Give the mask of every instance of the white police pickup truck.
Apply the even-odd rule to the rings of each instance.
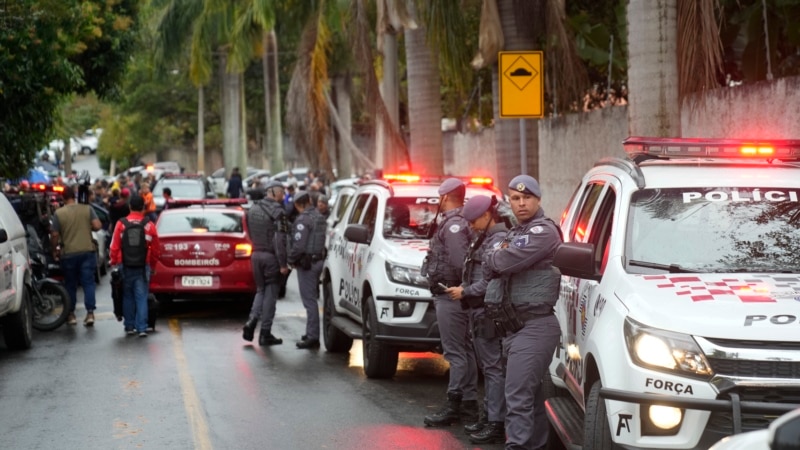
[[[33,327],[33,312],[30,294],[27,287],[30,281],[29,257],[25,230],[15,210],[5,195],[0,193],[0,262],[2,266],[0,273],[0,324],[6,345],[9,349],[16,350],[29,349],[32,343]]]
[[[355,191],[339,221],[329,230],[327,255],[322,273],[323,295],[323,339],[328,352],[348,352],[354,339],[363,339],[363,368],[368,378],[390,378],[396,373],[399,351],[434,351],[441,345],[433,302],[426,278],[420,275],[420,268],[429,246],[428,231],[437,214],[439,198],[437,190],[442,179],[425,180],[413,176],[391,177],[394,181],[376,180],[363,183]],[[500,192],[486,185],[492,180],[481,178],[467,181],[467,198],[480,194],[501,196]]]
[[[724,436],[767,427],[774,418],[800,406],[800,162],[800,141],[752,141],[688,139],[629,138],[623,143],[629,158],[610,158],[600,161],[584,177],[565,211],[561,225],[565,240],[555,256],[554,265],[562,271],[560,299],[555,310],[562,326],[562,340],[549,371],[552,384],[545,382],[548,415],[557,435],[569,449],[653,448],[706,449]]]

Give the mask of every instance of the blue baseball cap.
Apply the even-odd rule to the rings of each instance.
[[[487,211],[491,207],[492,203],[491,198],[485,195],[478,195],[469,199],[464,206],[462,212],[464,218],[470,222],[474,221]]]
[[[449,178],[442,182],[442,183],[438,189],[438,194],[441,196],[448,194],[453,191],[459,187],[464,186],[464,182],[462,180],[455,178]]]
[[[509,182],[508,188],[511,190],[536,196],[537,198],[541,198],[541,190],[539,184],[536,179],[528,175],[518,175]]]

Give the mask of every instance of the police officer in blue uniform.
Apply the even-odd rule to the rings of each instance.
[[[497,332],[492,320],[486,317],[484,307],[484,298],[487,286],[492,277],[492,272],[482,263],[486,251],[500,246],[508,231],[507,225],[498,219],[496,210],[497,198],[480,195],[470,199],[463,208],[463,215],[476,235],[475,239],[471,244],[465,261],[462,285],[448,288],[447,292],[453,300],[461,301],[463,307],[469,308],[473,342],[477,358],[484,375],[484,400],[479,422],[465,425],[465,431],[470,433],[470,442],[477,444],[503,443],[505,439],[504,422],[506,414],[505,394],[505,363],[502,350],[502,340]]]
[[[298,211],[298,215],[294,222],[291,234],[291,246],[288,257],[289,264],[297,268],[299,291],[307,316],[306,332],[296,344],[298,349],[315,349],[320,347],[320,328],[318,300],[319,296],[318,284],[325,256],[325,245],[326,221],[324,216],[317,211],[312,202],[312,197],[308,191],[302,191],[294,198],[294,208]]]
[[[253,250],[251,261],[254,278],[257,289],[248,320],[243,328],[243,339],[253,341],[255,328],[261,318],[261,328],[259,338],[259,345],[264,346],[282,344],[282,339],[275,337],[271,331],[275,313],[281,275],[288,273],[287,254],[287,240],[288,224],[282,203],[284,186],[276,180],[267,184],[263,198],[252,205],[246,216],[250,237],[253,243]]]
[[[450,365],[450,373],[447,394],[447,403],[443,409],[424,418],[424,423],[428,426],[447,426],[460,420],[467,424],[477,422],[477,370],[475,353],[469,338],[469,314],[467,310],[462,309],[460,302],[452,300],[445,290],[449,287],[460,286],[462,281],[462,268],[472,236],[468,223],[461,214],[467,188],[461,180],[454,178],[448,178],[438,188],[439,200],[439,209],[443,217],[430,242],[430,247],[423,272],[428,279],[431,291],[434,296],[434,303],[444,357]]]
[[[507,450],[545,448],[549,430],[542,392],[542,381],[551,362],[560,334],[559,322],[552,311],[559,295],[560,274],[552,265],[553,257],[562,240],[559,228],[553,221],[547,218],[540,206],[541,192],[538,182],[532,176],[520,175],[511,180],[508,189],[509,202],[518,224],[510,230],[499,247],[487,250],[483,264],[497,276],[491,280],[485,297],[487,316],[494,319],[498,331],[504,335],[503,346],[507,361],[505,392],[507,408],[505,427]]]

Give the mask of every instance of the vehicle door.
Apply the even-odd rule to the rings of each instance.
[[[583,385],[585,353],[584,344],[595,319],[602,310],[605,300],[601,294],[599,281],[566,276],[562,276],[560,298],[556,310],[561,326],[563,347],[568,350],[561,354],[562,362],[575,383],[567,383],[568,386],[579,387]],[[574,214],[565,221],[563,231],[567,242],[593,243],[595,267],[600,274],[604,273],[610,248],[612,231],[618,208],[618,184],[610,177],[603,176],[590,181],[577,194],[573,199],[578,202]],[[584,392],[574,392],[581,399]]]
[[[13,293],[12,285],[13,273],[13,258],[12,243],[9,236],[10,230],[8,230],[4,219],[0,216],[0,229],[5,235],[5,239],[0,239],[0,263],[2,266],[2,270],[0,270],[0,315],[4,314],[6,309],[9,308]]]
[[[358,280],[363,279],[363,267],[358,264],[356,256],[360,252],[360,248],[368,248],[368,245],[350,241],[344,237],[345,231],[348,226],[362,224],[362,219],[374,196],[368,191],[356,195],[352,201],[353,205],[345,215],[344,223],[339,224],[336,228],[337,233],[328,256],[331,260],[329,266],[331,278],[334,282],[333,289],[334,297],[338,305],[342,305],[355,318],[360,318],[361,294],[361,285]]]

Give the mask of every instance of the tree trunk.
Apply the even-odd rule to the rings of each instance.
[[[678,87],[677,42],[677,0],[666,0],[655,2],[644,0],[630,0],[627,7],[628,27],[628,64],[629,94],[628,98],[629,134],[638,136],[681,137]]]
[[[268,103],[267,107],[269,111],[268,119],[270,122],[267,134],[267,139],[270,158],[270,169],[273,174],[283,171],[284,169],[282,123],[282,118],[279,85],[278,64],[278,42],[273,28],[267,33],[266,46],[266,53],[267,69],[265,76],[269,75],[269,80],[268,85],[264,87],[268,91]]]
[[[344,130],[348,134],[348,138],[352,136],[352,132],[350,84],[350,76],[347,74],[334,77],[332,81],[336,104],[336,108]],[[338,178],[347,178],[353,175],[356,171],[354,170],[352,153],[349,146],[339,143],[337,146],[337,152],[336,165]],[[340,137],[337,141],[341,142],[344,137]]]
[[[408,117],[410,132],[409,158],[413,166],[410,170],[419,174],[440,175],[444,173],[441,123],[442,117],[440,83],[438,63],[438,51],[427,43],[425,27],[420,26],[414,30],[406,29],[405,34],[408,86]]]
[[[241,114],[242,110],[241,105],[241,78],[240,74],[227,72],[227,55],[223,52],[221,57],[220,66],[220,70],[222,109],[223,155],[223,161],[225,166],[226,178],[230,176],[232,169],[240,164],[241,147],[242,143],[241,134]]]
[[[198,89],[198,115],[197,122],[198,120],[197,151],[197,172],[201,174],[205,174],[205,161],[204,126],[204,89],[202,85]]]
[[[239,127],[240,132],[239,139],[239,148],[237,165],[241,170],[243,177],[246,177],[247,168],[249,165],[249,149],[247,137],[246,103],[245,98],[245,88],[244,73],[238,74],[239,80],[239,106],[240,110]]]
[[[269,64],[268,60],[269,56],[268,44],[269,46],[268,30],[262,34],[262,45],[263,49],[262,60],[263,87],[264,91],[264,101],[265,123],[264,138],[262,141],[262,169],[267,169],[269,166],[270,144],[269,138],[271,133],[271,125],[270,94],[269,88],[270,82]]]
[[[497,62],[492,73],[494,116],[496,121],[495,126],[495,144],[497,159],[497,176],[495,182],[500,189],[505,191],[509,181],[515,176],[521,173],[527,173],[538,180],[539,174],[538,123],[535,119],[500,119],[499,114],[499,104],[498,73]],[[514,0],[498,0],[497,4],[504,35],[505,45],[503,51],[529,51],[537,49],[536,43],[530,30],[522,30],[518,28]],[[521,148],[520,129],[521,123],[525,128],[525,137],[526,157],[523,164]]]
[[[399,102],[398,97],[399,87],[397,75],[398,68],[397,45],[397,39],[395,34],[391,32],[386,32],[383,38],[383,71],[381,80],[380,91],[385,105],[394,127],[399,131]],[[380,118],[376,117],[376,166],[387,172],[397,172],[401,163],[396,151],[391,144],[390,134],[386,131]]]

